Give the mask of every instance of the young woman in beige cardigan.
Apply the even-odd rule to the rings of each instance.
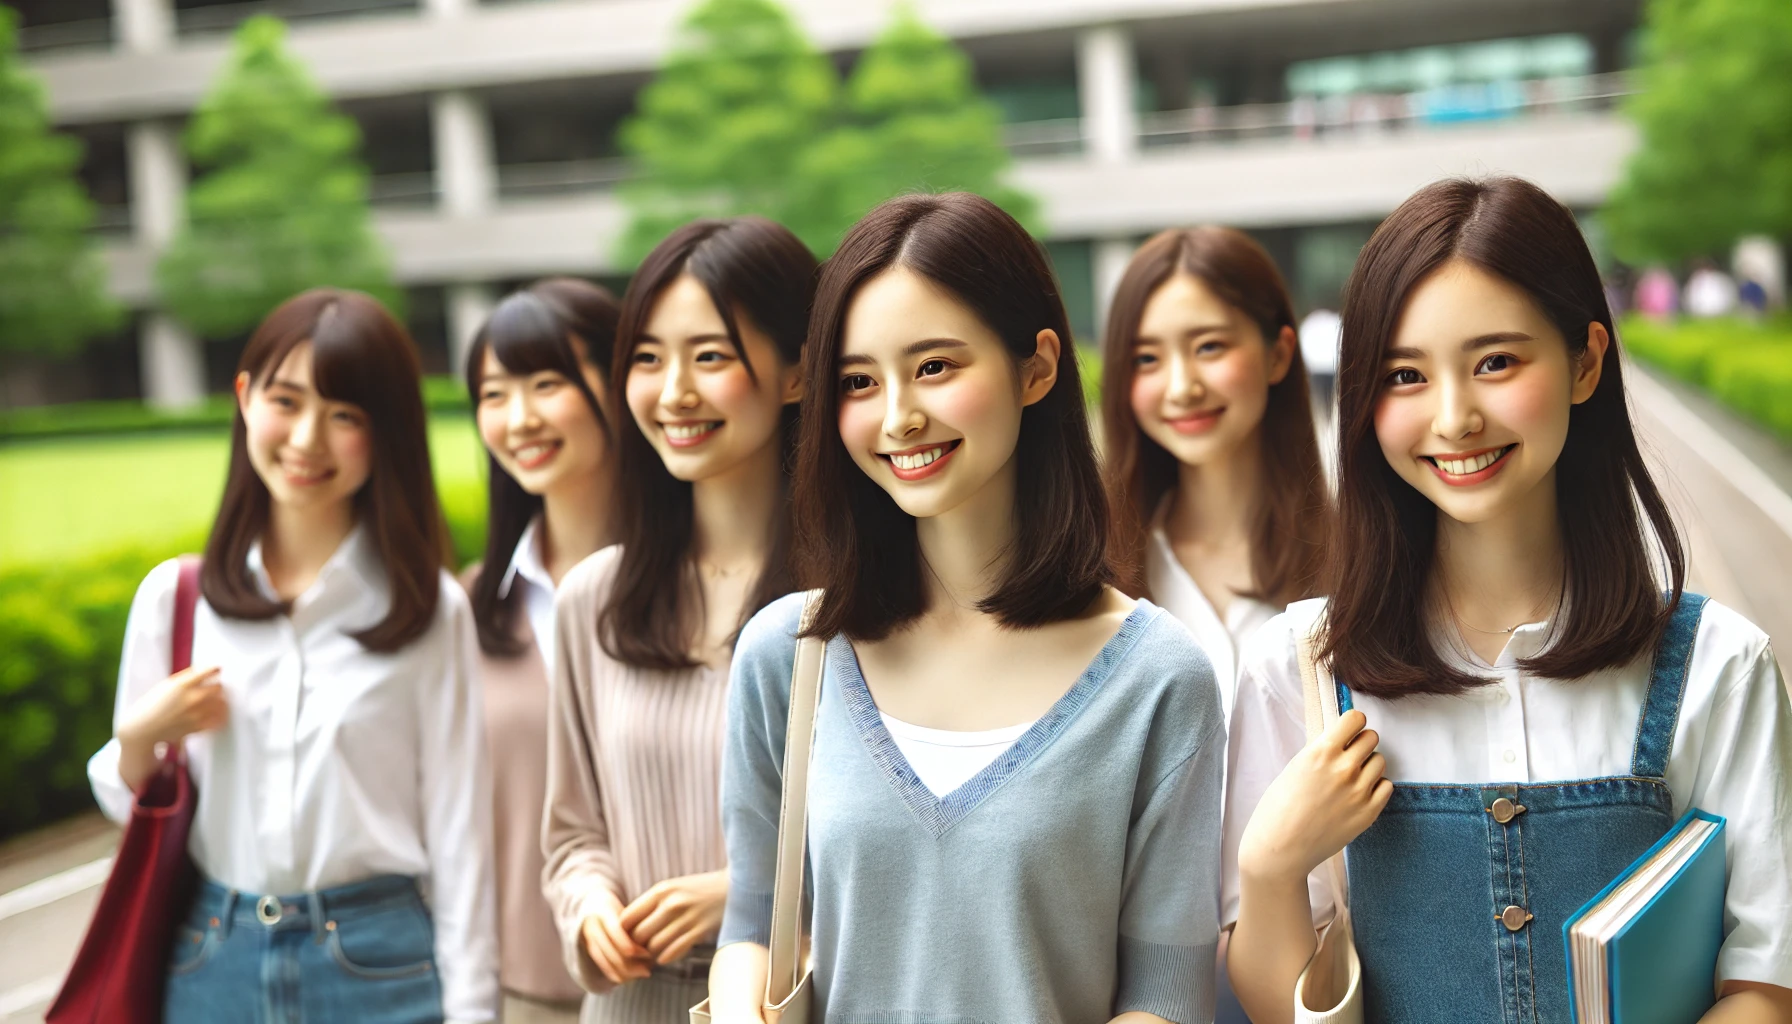
[[[613,476],[612,444],[602,399],[619,309],[609,292],[589,282],[552,277],[506,297],[476,337],[465,369],[481,438],[490,455],[487,547],[481,565],[470,568],[463,579],[472,600],[478,632],[487,739],[493,762],[499,946],[505,1024],[569,1024],[576,1019],[583,989],[565,966],[551,911],[542,894],[541,816],[546,797],[549,675],[554,649],[553,593],[568,570],[609,541],[608,504]]]
[[[760,218],[697,221],[669,235],[636,272],[624,300],[610,381],[617,468],[613,520],[618,541],[569,572],[557,593],[544,887],[557,918],[568,962],[589,992],[581,1018],[584,1024],[678,1024],[702,998],[729,884],[719,794],[729,663],[735,635],[751,614],[791,589],[786,484],[800,385],[799,359],[816,272],[815,259],[790,231]]]

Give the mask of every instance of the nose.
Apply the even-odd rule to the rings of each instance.
[[[1166,400],[1171,404],[1181,406],[1198,404],[1205,396],[1205,387],[1195,363],[1178,350],[1170,353],[1169,358]]]
[[[926,428],[927,422],[925,414],[914,404],[905,387],[897,384],[888,387],[883,431],[889,438],[904,440],[914,436]]]
[[[694,409],[701,403],[688,362],[680,357],[674,356],[667,361],[667,367],[660,402],[663,408],[678,411]]]
[[[287,446],[300,451],[311,451],[317,448],[322,432],[322,418],[325,412],[321,408],[309,410],[295,418],[287,439]]]
[[[1465,382],[1446,379],[1437,390],[1438,404],[1434,417],[1432,430],[1435,435],[1453,441],[1458,441],[1480,432],[1484,427],[1484,419],[1478,407],[1473,390]]]
[[[533,403],[527,388],[518,388],[513,392],[507,405],[507,429],[514,433],[525,432],[539,426],[540,420],[533,407]]]

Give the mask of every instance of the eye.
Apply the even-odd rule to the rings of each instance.
[[[712,364],[727,361],[732,358],[732,354],[721,349],[707,349],[697,354],[694,361],[699,364]]]
[[[1156,366],[1159,360],[1156,354],[1149,352],[1136,353],[1133,359],[1133,364],[1136,370],[1143,370]]]
[[[1424,383],[1424,377],[1417,370],[1410,367],[1402,367],[1394,370],[1387,376],[1385,383],[1389,386],[1396,387]]]
[[[1216,339],[1203,341],[1196,348],[1194,353],[1198,356],[1207,356],[1216,355],[1225,351],[1227,346],[1224,341]]]
[[[645,350],[638,350],[633,354],[631,362],[635,365],[646,366],[658,365],[659,361],[657,353]]]
[[[917,376],[923,377],[943,374],[950,368],[950,364],[945,360],[936,358],[927,360],[920,364],[917,371]]]
[[[1516,367],[1517,361],[1511,356],[1504,353],[1495,353],[1484,358],[1475,369],[1477,374],[1487,373],[1488,374],[1497,373]]]
[[[284,409],[291,410],[296,410],[298,406],[297,402],[289,396],[284,394],[275,394],[270,396],[270,400],[276,405]]]
[[[495,387],[488,387],[481,389],[480,396],[480,402],[485,402],[501,400],[504,396],[502,389]]]
[[[358,427],[362,424],[362,417],[357,413],[347,410],[336,410],[331,415],[332,421],[345,426]]]
[[[566,383],[565,379],[557,375],[550,375],[537,379],[534,384],[536,392],[550,392],[562,386]]]
[[[841,385],[843,392],[850,394],[870,389],[876,384],[869,375],[861,373],[847,374],[841,378]]]

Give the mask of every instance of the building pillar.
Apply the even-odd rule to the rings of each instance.
[[[112,9],[117,32],[116,37],[120,46],[129,52],[154,52],[170,48],[175,40],[177,24],[171,0],[112,0]]]
[[[127,132],[127,153],[134,232],[137,244],[153,254],[160,254],[179,232],[184,213],[185,163],[173,125],[162,120],[133,123]],[[141,388],[145,401],[152,406],[167,409],[189,407],[201,401],[205,393],[204,357],[200,340],[164,312],[152,311],[142,321],[139,338]]]
[[[1106,318],[1117,287],[1136,249],[1134,241],[1128,238],[1097,239],[1093,244],[1092,263],[1097,336],[1106,339]]]
[[[456,283],[446,287],[445,303],[450,364],[449,369],[450,376],[459,378],[465,369],[467,355],[476,333],[489,317],[496,303],[495,291],[490,285],[477,283]]]
[[[483,101],[465,90],[438,93],[432,100],[432,124],[434,139],[435,173],[442,211],[453,217],[475,217],[489,212],[496,199],[496,169],[489,117]]]
[[[424,0],[424,6],[428,14],[435,17],[454,18],[464,15],[469,9],[477,4],[479,0]]]
[[[1117,163],[1131,159],[1137,153],[1139,125],[1135,107],[1136,57],[1131,36],[1120,26],[1101,26],[1083,31],[1077,42],[1078,87],[1084,136],[1088,154],[1098,162]]]

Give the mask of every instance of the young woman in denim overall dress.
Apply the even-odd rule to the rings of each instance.
[[[1414,195],[1382,225],[1361,255],[1346,295],[1340,375],[1339,534],[1325,601],[1300,602],[1265,626],[1245,655],[1231,728],[1225,918],[1234,922],[1229,971],[1238,996],[1257,1022],[1292,1019],[1295,981],[1316,947],[1314,926],[1331,920],[1335,894],[1314,868],[1345,848],[1365,1019],[1396,1024],[1436,1021],[1570,1024],[1562,923],[1695,807],[1727,818],[1728,891],[1712,1021],[1792,1021],[1792,840],[1783,818],[1792,801],[1792,711],[1766,635],[1733,611],[1683,590],[1686,560],[1667,509],[1641,458],[1626,409],[1613,327],[1595,266],[1570,212],[1533,185],[1511,178],[1437,183]],[[1309,637],[1336,679],[1343,716],[1317,740],[1306,742],[1297,644]]]

